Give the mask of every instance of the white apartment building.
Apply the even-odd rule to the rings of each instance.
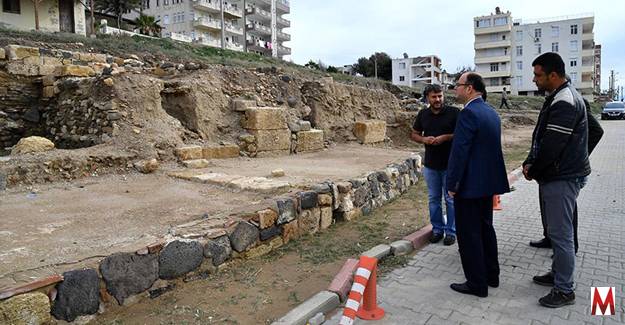
[[[475,46],[475,59],[476,71],[484,77],[488,92],[502,92],[505,87],[507,92],[517,95],[541,95],[533,82],[533,69],[531,64],[536,57],[545,52],[556,52],[562,57],[566,65],[566,73],[571,77],[572,83],[581,94],[592,101],[597,73],[594,37],[594,16],[590,14],[584,14],[540,19],[528,21],[519,19],[513,20],[509,12],[503,13],[497,8],[494,14],[474,18]]]
[[[258,53],[262,55],[281,58],[291,54],[291,49],[283,43],[291,40],[291,36],[283,29],[290,28],[290,21],[283,17],[291,12],[289,0],[144,0],[143,13],[157,18],[163,28],[162,35],[175,39],[191,41],[205,45],[239,51],[244,51]],[[138,15],[133,13],[134,18]]]
[[[401,85],[410,87],[414,87],[418,84],[442,84],[442,77],[441,62],[440,58],[434,55],[429,55],[410,58],[406,57],[392,60],[392,83],[395,85]]]

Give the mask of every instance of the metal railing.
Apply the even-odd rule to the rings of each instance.
[[[512,23],[525,24],[535,24],[551,22],[565,20],[579,19],[586,18],[594,18],[594,13],[579,13],[581,14],[576,14],[559,16],[533,19],[514,19]]]

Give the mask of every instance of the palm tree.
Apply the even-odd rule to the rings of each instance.
[[[101,12],[113,14],[117,19],[117,28],[121,28],[121,22],[123,14],[128,13],[132,11],[137,11],[141,6],[141,0],[96,0],[96,9]]]
[[[136,26],[140,31],[140,33],[145,35],[156,36],[160,35],[162,28],[159,24],[160,20],[154,19],[156,18],[152,16],[142,15],[140,17],[136,18],[135,22]]]

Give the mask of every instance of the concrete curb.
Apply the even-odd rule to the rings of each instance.
[[[404,236],[404,240],[410,241],[412,244],[415,251],[423,247],[429,243],[429,239],[432,233],[432,225],[428,223],[428,225],[417,231],[405,237]]]
[[[329,286],[327,290],[338,294],[341,301],[342,302],[346,301],[348,295],[351,288],[351,284],[353,281],[353,276],[358,266],[359,261],[357,259],[353,259],[349,258],[345,263],[333,280]]]
[[[522,177],[523,173],[523,168],[522,166],[514,170],[508,174],[508,181],[510,185],[511,185]]]
[[[327,291],[321,291],[295,308],[278,320],[272,323],[274,325],[303,325],[307,324],[309,319],[316,316],[319,313],[324,314],[339,307],[340,303],[339,297],[336,293]]]

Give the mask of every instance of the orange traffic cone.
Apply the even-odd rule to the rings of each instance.
[[[363,302],[358,310],[357,315],[360,319],[369,320],[378,320],[384,318],[385,311],[377,305],[377,259],[370,276],[365,289],[363,296]]]
[[[501,205],[501,202],[500,195],[494,195],[493,198],[493,210],[498,211],[503,209]]]

